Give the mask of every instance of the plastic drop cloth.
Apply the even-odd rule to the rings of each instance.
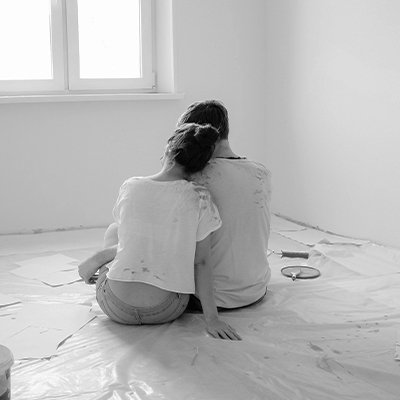
[[[77,304],[92,302],[97,317],[65,341],[51,359],[17,360],[12,370],[12,400],[77,399],[81,400],[132,399],[253,400],[257,399],[280,400],[321,399],[394,400],[400,399],[400,361],[395,360],[396,341],[400,325],[400,251],[370,244],[318,244],[307,248],[313,250],[309,260],[280,258],[275,252],[270,255],[272,276],[267,295],[262,303],[245,309],[221,313],[222,317],[237,329],[243,340],[236,342],[213,339],[206,334],[202,313],[187,313],[172,323],[156,326],[125,326],[116,324],[105,317],[95,301],[93,288],[80,283],[53,288],[9,273],[18,260],[59,253],[82,260],[100,247],[103,230],[68,233],[68,246],[63,241],[66,236],[60,233],[34,235],[36,245],[12,246],[0,256],[0,293],[17,297],[24,302],[70,303]],[[319,268],[321,276],[315,279],[293,281],[280,273],[282,266],[304,263]],[[275,220],[271,243],[280,243],[279,221]],[[284,238],[285,250],[291,250],[289,240]],[[299,250],[299,242],[293,243],[293,249]],[[6,306],[11,311],[21,305]],[[363,274],[363,262],[369,266]],[[371,273],[371,265],[375,265],[375,273]]]

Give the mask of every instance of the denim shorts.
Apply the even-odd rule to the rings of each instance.
[[[185,310],[191,295],[172,292],[167,298],[160,303],[150,307],[135,307],[124,302],[115,296],[111,290],[108,283],[108,279],[106,275],[108,268],[101,270],[96,285],[96,298],[99,305],[102,310],[109,318],[118,323],[129,325],[154,324],[160,324],[172,321],[179,317]]]

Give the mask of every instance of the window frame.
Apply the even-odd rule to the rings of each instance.
[[[64,71],[64,52],[63,39],[64,35],[63,28],[63,8],[61,2],[54,0],[50,0],[51,8],[51,46],[50,44],[52,60],[53,79],[17,80],[0,80],[0,94],[5,93],[37,92],[63,90],[65,88]]]
[[[77,0],[49,0],[51,5],[51,45],[53,78],[46,80],[39,79],[35,80],[0,80],[0,96],[43,95],[63,95],[84,93],[88,94],[121,92],[128,93],[151,93],[156,91],[153,67],[153,0],[140,0],[141,30],[141,43],[142,77],[133,79],[80,79],[79,74],[79,55],[77,23]]]
[[[140,14],[140,24],[141,38],[140,42],[141,62],[141,78],[111,78],[105,79],[80,78],[79,73],[79,48],[78,25],[78,0],[68,0],[66,7],[66,19],[68,55],[68,76],[69,90],[73,91],[78,90],[88,90],[92,91],[99,90],[151,90],[155,89],[155,84],[152,61],[152,2],[148,0],[139,0]]]

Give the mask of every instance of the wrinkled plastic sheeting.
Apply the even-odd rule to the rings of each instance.
[[[306,260],[288,260],[271,253],[270,260],[272,276],[267,295],[262,303],[244,309],[221,313],[222,318],[237,329],[243,340],[235,342],[213,339],[206,334],[203,316],[199,313],[187,313],[172,323],[155,326],[123,326],[111,321],[103,315],[94,298],[94,288],[78,283],[58,288],[49,288],[38,282],[34,282],[6,274],[13,257],[8,257],[8,268],[3,258],[0,289],[7,294],[20,295],[25,300],[45,302],[93,302],[93,310],[98,316],[61,345],[56,355],[49,360],[17,361],[12,370],[12,400],[70,399],[89,400],[122,399],[158,399],[181,400],[238,399],[242,400],[261,399],[283,400],[292,399],[332,400],[343,399],[374,399],[396,400],[400,398],[400,362],[394,359],[397,332],[400,328],[400,299],[398,292],[400,281],[400,265],[392,264],[392,270],[385,268],[385,274],[376,276],[362,275],[362,268],[346,267],[345,259],[334,261],[316,251],[306,263],[320,269],[322,275],[318,279],[293,281],[279,273],[282,267]],[[62,254],[82,259],[90,253],[69,251]],[[363,247],[357,246],[357,255]]]

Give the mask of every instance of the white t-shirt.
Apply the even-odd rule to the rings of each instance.
[[[118,231],[119,242],[116,256],[107,275],[109,279],[120,281],[129,281],[144,282],[170,291],[182,293],[195,293],[194,268],[194,262],[196,242],[204,239],[212,232],[222,226],[218,211],[212,202],[208,191],[203,187],[184,180],[161,182],[145,178],[133,177],[123,183],[113,213],[116,222],[119,226]]]
[[[270,213],[271,183],[270,172],[261,164],[248,159],[234,159],[214,158],[202,172],[193,175],[191,179],[208,188],[221,216],[222,222],[222,227],[211,236],[211,261],[214,273],[215,298],[218,307],[233,308],[248,305],[260,299],[265,293],[271,274],[267,257],[268,253],[268,243],[270,232]]]

